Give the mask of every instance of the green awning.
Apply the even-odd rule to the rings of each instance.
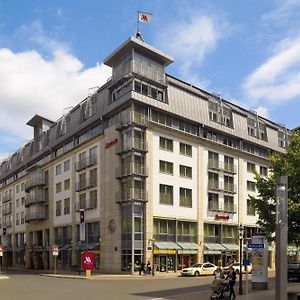
[[[204,250],[204,254],[207,255],[220,255],[222,252],[218,250]]]
[[[236,244],[222,244],[226,249],[231,251],[235,251],[239,250],[239,246]]]
[[[173,242],[155,242],[154,244],[158,249],[165,250],[177,250],[182,248],[177,244],[178,243]]]
[[[183,249],[188,250],[198,250],[199,246],[195,243],[189,243],[181,242],[176,243]]]
[[[222,245],[218,243],[205,243],[204,245],[206,249],[206,250],[221,251],[226,251],[227,249]]]

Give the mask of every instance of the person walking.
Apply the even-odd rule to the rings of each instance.
[[[232,266],[229,267],[229,272],[227,276],[229,288],[229,299],[235,299],[236,297],[235,293],[234,288],[236,281],[236,273]]]
[[[145,263],[143,262],[141,262],[139,273],[140,276],[143,271],[143,274],[145,274]]]

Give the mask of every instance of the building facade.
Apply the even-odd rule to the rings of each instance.
[[[268,154],[275,152],[284,152],[290,133],[283,127],[242,108],[165,73],[165,68],[174,61],[172,57],[131,36],[103,62],[112,68],[112,77],[100,88],[55,122],[36,115],[27,124],[33,127],[34,138],[0,165],[0,206],[1,242],[4,247],[4,266],[52,269],[53,265],[52,246],[56,244],[60,248],[58,260],[60,268],[71,268],[80,265],[80,252],[90,250],[96,253],[96,268],[107,272],[134,271],[141,261],[152,261],[155,271],[177,271],[196,262],[209,261],[215,263],[221,258],[224,264],[230,259],[238,258],[238,229],[240,224],[244,225],[246,239],[259,230],[256,224],[257,218],[247,195],[256,193],[254,169],[264,176],[268,176]],[[84,223],[80,224],[80,211],[84,211]]]

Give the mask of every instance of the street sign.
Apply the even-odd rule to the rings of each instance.
[[[2,246],[0,246],[0,255],[2,258],[4,250]]]
[[[243,262],[243,266],[247,266],[251,264],[250,260],[248,259],[244,259]]]
[[[82,269],[85,270],[93,270],[95,266],[95,255],[94,253],[89,251],[86,251],[82,253]]]
[[[53,245],[52,248],[52,252],[53,256],[58,256],[59,252],[59,249],[57,245]]]
[[[252,248],[256,249],[260,248],[264,248],[264,244],[253,243],[249,243],[248,246],[248,248]]]

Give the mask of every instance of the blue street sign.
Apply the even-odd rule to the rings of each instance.
[[[248,244],[248,248],[257,248],[255,249],[260,248],[264,248],[264,244],[250,243]]]
[[[248,259],[244,259],[243,262],[243,266],[247,266],[251,264],[250,260]]]

